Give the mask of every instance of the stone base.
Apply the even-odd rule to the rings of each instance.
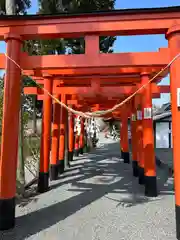
[[[132,161],[133,175],[134,177],[138,177],[139,176],[138,167],[138,162],[134,160]]]
[[[157,195],[157,185],[156,176],[145,176],[145,196],[152,197],[157,197],[158,193]]]
[[[69,152],[68,154],[69,162],[73,161],[73,155],[74,153],[73,152]]]
[[[65,164],[64,160],[59,160],[58,165],[58,170],[59,174],[63,174],[65,169]]]
[[[78,157],[79,155],[79,149],[75,149],[74,152],[74,156]]]
[[[124,159],[124,153],[121,149],[121,159]]]
[[[145,184],[145,179],[144,172],[144,168],[139,167],[138,169],[139,181],[140,186],[141,185]]]
[[[84,151],[83,153],[83,148],[80,148],[79,150],[79,154],[83,155]]]
[[[39,172],[38,183],[37,191],[40,193],[43,193],[48,191],[49,189],[49,173],[47,173]]]
[[[58,164],[53,164],[55,165],[51,164],[50,167],[50,179],[51,181],[59,179],[58,178],[58,169],[59,171],[58,166],[59,168]]]
[[[180,206],[176,205],[175,207],[176,221],[176,236],[178,240],[180,240]]]
[[[0,199],[0,231],[7,230],[14,228],[15,224],[15,196],[14,198],[8,199]],[[1,240],[3,237],[2,235],[2,237]]]
[[[130,157],[129,152],[125,152],[121,150],[121,158],[124,159],[124,163],[128,163],[129,165],[130,161]]]

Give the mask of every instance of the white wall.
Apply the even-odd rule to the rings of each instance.
[[[169,123],[167,122],[163,122],[159,123],[156,123],[156,148],[169,148]]]

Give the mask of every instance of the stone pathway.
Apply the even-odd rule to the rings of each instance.
[[[120,157],[119,144],[110,140],[104,139],[101,135],[101,144],[97,149],[74,160],[71,167],[58,181],[51,183],[51,191],[34,197],[27,202],[17,207],[16,212],[17,221],[15,229],[4,233],[0,233],[0,240],[25,240],[23,239],[33,240],[96,240],[175,240],[175,224],[174,203],[173,180],[169,178],[167,172],[163,169],[158,169],[158,185],[160,192],[159,197],[154,199],[144,197],[144,187],[139,185],[137,179],[132,176],[132,169],[131,164],[124,164]]]

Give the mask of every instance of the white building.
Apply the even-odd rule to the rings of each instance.
[[[159,109],[159,110],[154,113],[153,119],[154,129],[155,147],[158,148],[172,148],[172,121],[171,108],[171,104],[169,103],[165,104]]]

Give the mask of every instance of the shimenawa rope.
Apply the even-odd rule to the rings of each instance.
[[[5,53],[5,56],[11,61],[21,70],[21,74],[22,74],[31,78],[34,83],[45,92],[54,100],[59,104],[65,108],[69,111],[77,115],[81,116],[85,118],[100,117],[105,115],[109,113],[111,113],[126,103],[138,93],[144,88],[146,87],[156,78],[167,69],[172,65],[172,63],[180,57],[180,53],[175,56],[167,65],[163,68],[153,77],[145,84],[141,86],[141,87],[128,97],[120,103],[115,105],[115,106],[110,109],[103,111],[88,112],[84,113],[80,111],[77,111],[68,106],[55,97],[46,89],[36,82],[36,81],[26,74],[23,74],[24,70],[22,69],[18,63],[17,63],[10,57]]]

